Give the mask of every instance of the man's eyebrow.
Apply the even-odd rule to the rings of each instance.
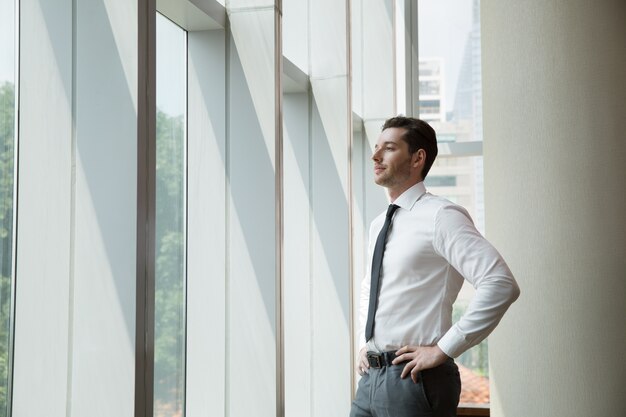
[[[386,141],[381,145],[387,145],[389,144],[397,146],[397,143],[392,141]],[[375,148],[377,148],[380,146],[377,144],[375,144]]]

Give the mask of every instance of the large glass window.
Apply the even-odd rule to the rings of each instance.
[[[10,323],[12,304],[12,283],[14,228],[15,143],[16,137],[16,76],[15,67],[16,59],[15,0],[0,0],[0,417],[5,417],[7,412],[9,385]]]
[[[185,351],[185,336],[186,320],[185,316],[186,248],[186,146],[186,31],[158,13],[157,18],[156,62],[157,92],[156,139],[157,143],[156,174],[156,268],[154,398],[154,415],[158,417],[182,416],[184,411]]]
[[[419,48],[419,72],[420,86],[419,97],[420,117],[430,122],[437,132],[440,142],[482,142],[482,110],[481,57],[479,0],[419,0],[418,6]],[[438,157],[425,183],[433,193],[444,196],[467,208],[479,230],[484,231],[483,163],[479,150],[478,155],[464,156],[449,154]],[[487,357],[488,347],[486,340],[459,357],[457,361],[461,372],[462,386],[461,403],[466,405],[489,404],[488,361]],[[453,321],[458,320],[467,307],[473,294],[473,288],[465,284],[454,307]]]

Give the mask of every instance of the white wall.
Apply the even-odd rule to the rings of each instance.
[[[351,393],[351,377],[352,362],[350,332],[351,323],[350,296],[351,283],[350,268],[350,181],[349,150],[351,131],[350,86],[348,45],[349,41],[349,29],[347,25],[348,3],[326,0],[315,2],[310,9],[309,47],[310,51],[311,112],[312,216],[312,285],[311,289],[312,347],[311,365],[312,373],[312,416],[348,415]]]
[[[186,415],[276,416],[284,371],[286,413],[290,416],[348,415],[351,400],[353,367],[351,306],[351,248],[362,261],[363,219],[373,215],[351,209],[351,175],[360,175],[369,163],[367,140],[361,133],[357,144],[359,160],[351,167],[351,101],[348,2],[291,2],[283,12],[294,14],[287,26],[304,44],[288,40],[287,52],[309,81],[302,91],[281,96],[280,12],[274,1],[236,0],[227,3],[228,28],[188,33],[188,184]],[[134,413],[136,312],[137,121],[138,91],[138,4],[115,0],[38,2],[22,1],[22,49],[17,304],[14,406],[15,416],[129,416]],[[368,73],[377,93],[366,92],[380,119],[393,101],[391,64]],[[385,14],[377,47],[391,60],[390,24]],[[350,215],[358,217],[359,247],[351,247]],[[280,365],[280,337],[284,337],[285,368]],[[383,2],[371,10],[370,18],[390,4]],[[371,51],[368,65],[382,58]]]
[[[309,24],[309,9],[311,0],[290,0],[286,1],[282,1],[282,26],[284,35],[282,39],[283,45],[283,55],[299,68],[303,71],[308,73],[309,65],[309,50],[308,46]]]
[[[136,239],[137,101],[137,6],[123,1],[110,0],[77,3],[22,1],[21,18],[21,85],[19,177],[16,322],[15,371],[13,408],[16,416],[44,415],[53,416],[130,416],[134,414]]]
[[[75,10],[76,25],[75,76],[76,175],[75,198],[73,324],[71,413],[76,416],[129,416],[134,414],[136,242],[137,108],[137,43],[137,5],[118,0],[79,2]]]
[[[311,416],[313,412],[312,407],[312,387],[313,370],[311,360],[313,354],[312,337],[312,304],[311,295],[313,263],[311,254],[312,240],[312,219],[311,206],[313,196],[311,192],[311,171],[310,96],[308,92],[285,94],[284,102],[284,236],[285,282],[284,286],[285,348],[285,416]]]
[[[626,170],[626,84],[623,79],[626,72],[626,6],[623,1],[482,1],[485,196],[489,237],[509,262],[523,293],[489,340],[493,416],[606,416],[623,414],[626,334],[624,327],[626,288],[626,194],[623,189]]]
[[[352,170],[354,180],[352,194],[353,204],[352,209],[354,225],[353,259],[354,281],[353,291],[354,343],[355,355],[359,345],[359,298],[362,279],[367,279],[367,251],[369,226],[372,220],[386,208],[388,202],[385,190],[374,183],[371,158],[373,149],[385,120],[395,115],[395,97],[394,34],[393,1],[385,0],[368,0],[354,3],[351,13],[352,74],[352,84],[353,110],[362,118],[358,122],[354,133],[352,151]],[[355,380],[359,378],[355,371]]]
[[[227,197],[227,276],[226,349],[227,353],[226,408],[228,416],[276,416],[278,382],[277,375],[277,352],[280,328],[277,319],[277,290],[278,282],[277,245],[276,210],[279,203],[276,187],[276,171],[279,167],[276,152],[278,136],[276,78],[280,53],[275,44],[275,24],[278,17],[273,1],[240,1],[227,2],[230,24],[228,47],[227,116],[228,142],[226,175],[228,184]]]
[[[285,4],[283,19],[285,54],[303,73],[288,75],[296,80],[289,83],[290,92],[284,95],[284,261],[285,416],[301,416],[348,415],[351,398],[351,343],[350,336],[351,316],[350,225],[350,179],[349,150],[351,126],[347,12],[347,2],[314,2],[303,0]],[[288,72],[298,71],[289,64]]]
[[[73,360],[68,353],[72,343],[69,316],[71,311],[72,261],[71,247],[72,243],[73,150],[72,135],[72,10],[70,2],[22,1],[20,23],[21,28],[20,115],[18,197],[16,306],[13,395],[13,416],[47,415],[53,417],[66,416],[69,385],[68,369]]]
[[[187,417],[216,416],[225,415],[225,411],[226,351],[226,214],[226,61],[226,42],[224,30],[188,32],[188,216],[187,313],[186,398],[185,409]]]

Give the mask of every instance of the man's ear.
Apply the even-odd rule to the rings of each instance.
[[[424,149],[420,149],[414,153],[413,156],[412,160],[413,164],[413,167],[417,167],[424,164],[425,162],[426,154]]]

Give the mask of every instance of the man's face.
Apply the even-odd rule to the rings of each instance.
[[[375,147],[372,159],[374,162],[374,179],[377,184],[391,189],[404,187],[408,183],[415,181],[415,164],[416,154],[410,154],[408,145],[402,138],[405,132],[404,128],[388,128],[382,132]]]

